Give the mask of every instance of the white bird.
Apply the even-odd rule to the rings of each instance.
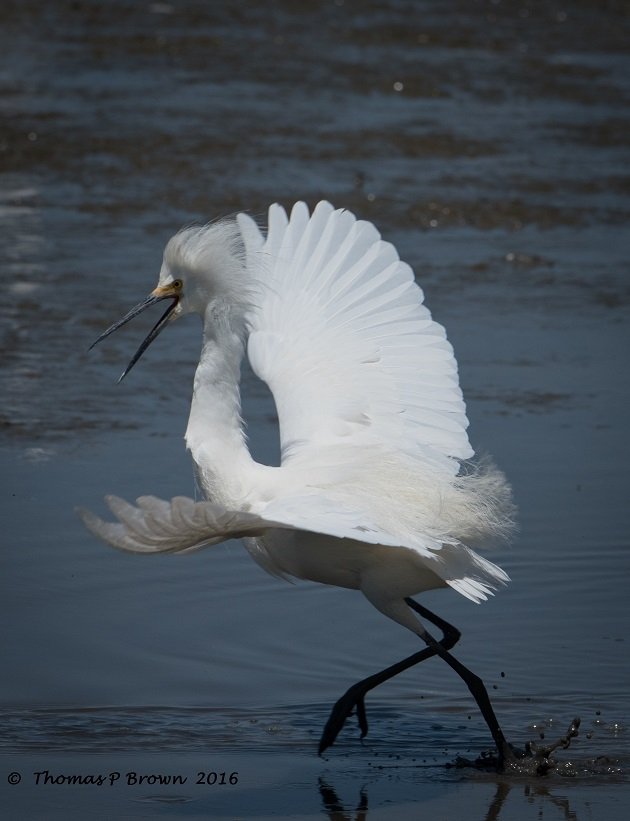
[[[363,696],[375,686],[428,657],[439,655],[463,678],[479,706],[497,746],[499,765],[511,755],[482,681],[449,653],[461,633],[409,597],[427,590],[449,587],[476,603],[510,580],[502,569],[472,550],[510,534],[513,509],[509,484],[490,461],[474,463],[454,353],[441,325],[433,320],[411,270],[371,224],[321,201],[310,215],[305,203],[297,202],[289,217],[278,204],[270,206],[266,238],[248,215],[181,230],[167,243],[157,286],[150,296],[100,336],[101,340],[149,306],[164,299],[171,302],[122,375],[122,379],[157,335],[172,321],[191,312],[202,316],[204,341],[196,373],[186,440],[207,502],[177,497],[168,502],[149,496],[138,498],[136,507],[112,495],[106,500],[119,522],[106,522],[86,510],[80,513],[91,532],[114,547],[134,553],[184,553],[240,536],[252,558],[271,574],[360,590],[377,609],[418,636],[428,647],[350,688],[335,705],[320,742],[320,753],[334,741],[346,718],[356,709],[362,736],[368,732]],[[280,422],[281,466],[267,466],[254,461],[248,449],[240,411],[240,366],[246,349],[253,370],[271,388]],[[445,634],[439,642],[431,636],[417,615],[436,625]]]

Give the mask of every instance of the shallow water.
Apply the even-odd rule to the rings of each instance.
[[[630,718],[627,594],[629,516],[627,461],[629,252],[628,21],[623,4],[337,2],[202,4],[77,2],[4,4],[0,41],[6,59],[0,71],[1,405],[3,549],[2,801],[13,817],[83,818],[97,802],[103,817],[326,817],[413,818],[614,819],[627,816]],[[153,288],[164,242],[180,224],[245,209],[260,215],[270,202],[324,197],[374,221],[414,267],[436,318],[444,323],[457,352],[475,448],[490,451],[511,478],[520,510],[520,536],[495,557],[514,582],[480,608],[444,591],[425,596],[425,604],[465,630],[457,655],[486,681],[505,732],[514,743],[562,734],[575,714],[583,717],[580,737],[557,758],[568,764],[546,779],[511,779],[444,767],[459,755],[475,757],[490,743],[463,684],[436,661],[407,672],[368,697],[369,734],[361,745],[352,720],[322,761],[314,752],[330,706],[352,682],[416,650],[413,640],[356,594],[304,584],[288,585],[265,575],[235,542],[187,557],[132,557],[108,550],[89,537],[72,511],[77,504],[102,510],[102,495],[194,494],[192,471],[182,441],[199,338],[194,319],[170,327],[121,386],[114,384],[152,318],[141,318],[88,355],[94,336]],[[273,405],[263,387],[247,373],[245,410],[256,457],[273,462],[277,447]],[[34,772],[58,774],[122,773],[112,787],[35,784]],[[125,783],[126,772],[181,774],[185,784]],[[196,784],[197,772],[237,772],[238,784]],[[13,770],[23,775],[19,786],[6,780]]]

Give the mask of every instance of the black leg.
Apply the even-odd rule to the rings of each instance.
[[[435,640],[426,630],[423,638],[427,645],[449,665],[462,679],[467,685],[477,704],[492,735],[498,750],[498,764],[501,769],[505,760],[514,758],[512,751],[499,725],[483,681],[448,652],[449,648],[445,648],[440,641]]]
[[[361,739],[366,736],[368,729],[364,700],[366,694],[371,690],[409,668],[437,654],[437,650],[427,641],[428,647],[373,675],[360,681],[348,689],[344,695],[334,705],[321,737],[318,751],[321,756],[326,748],[332,745],[347,719],[355,708],[361,732]],[[443,631],[443,637],[439,642],[430,637],[445,653],[452,648],[462,635],[456,628],[410,598],[406,598],[406,603],[420,615]]]
[[[461,632],[455,627],[409,597],[406,597],[405,602],[409,607],[417,612],[421,616],[433,624],[441,630],[443,634],[443,639],[439,642],[446,650],[450,650],[457,642],[461,636]]]

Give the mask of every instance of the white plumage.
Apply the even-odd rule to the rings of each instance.
[[[282,207],[271,205],[266,238],[248,215],[180,232],[168,242],[158,285],[152,296],[101,336],[106,336],[153,301],[169,299],[173,302],[148,342],[173,318],[195,311],[203,319],[203,346],[195,380],[186,440],[208,501],[196,503],[180,497],[168,502],[142,496],[135,507],[111,496],[108,501],[119,521],[111,524],[83,510],[84,523],[96,535],[117,548],[137,553],[185,552],[241,536],[252,557],[271,573],[359,589],[380,610],[424,638],[425,630],[404,600],[415,593],[447,585],[476,602],[509,580],[504,571],[472,550],[474,546],[487,546],[510,531],[512,507],[509,485],[490,461],[474,466],[454,354],[441,325],[433,321],[411,270],[371,224],[321,201],[310,216],[306,205],[297,202],[288,218]],[[240,416],[239,367],[246,348],[253,370],[271,388],[279,419],[282,459],[279,468],[257,464],[249,454]]]

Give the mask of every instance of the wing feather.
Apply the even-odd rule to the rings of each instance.
[[[99,539],[122,551],[138,554],[176,553],[187,554],[232,538],[257,537],[272,528],[296,529],[356,540],[369,544],[409,547],[422,556],[429,567],[450,586],[473,601],[485,600],[497,587],[510,580],[501,569],[462,545],[444,544],[433,538],[403,540],[393,537],[375,525],[364,510],[345,508],[335,501],[319,493],[299,494],[269,503],[263,515],[239,511],[230,511],[212,502],[195,502],[185,497],[177,497],[168,502],[152,497],[139,497],[136,507],[115,496],[105,497],[118,522],[105,521],[88,510],[79,508],[78,512],[87,528]]]
[[[137,507],[115,496],[107,496],[106,501],[119,522],[105,521],[88,510],[79,509],[78,512],[87,528],[96,536],[110,545],[126,552],[145,553],[189,552],[227,539],[250,535],[260,532],[262,528],[260,517],[244,512],[232,512],[210,502],[196,503],[186,497],[177,497],[168,502],[151,497],[140,497]]]
[[[260,300],[249,317],[248,355],[254,372],[268,384],[275,398],[279,419],[283,461],[305,455],[306,450],[360,441],[364,445],[375,443],[425,461],[430,453],[432,465],[439,462],[450,476],[456,474],[460,460],[473,455],[466,432],[467,422],[453,351],[442,326],[432,320],[410,267],[400,260],[393,244],[383,241],[373,225],[321,201],[310,216],[305,203],[296,203],[289,218],[279,205],[270,206],[268,235],[262,246],[247,217],[239,215],[250,271],[260,286]]]
[[[107,496],[106,501],[119,522],[106,521],[82,508],[77,511],[88,529],[101,540],[123,551],[135,553],[170,553],[191,552],[229,539],[260,535],[267,530],[281,528],[320,533],[342,539],[349,538],[372,544],[400,546],[400,539],[384,531],[360,508],[345,507],[319,491],[308,493],[300,493],[270,502],[260,514],[229,510],[214,502],[196,502],[186,497],[175,497],[169,502],[152,497],[140,497],[135,506],[116,496]],[[421,543],[412,542],[408,546],[429,556],[431,552]]]

